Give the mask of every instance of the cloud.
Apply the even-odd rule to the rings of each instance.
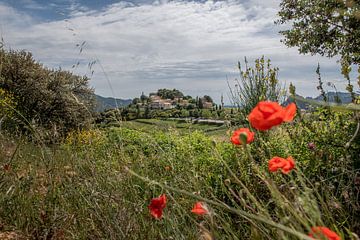
[[[13,8],[5,4],[0,4],[0,23],[1,29],[2,31],[7,30],[9,31],[7,32],[12,32],[12,29],[20,30],[28,27],[35,22],[33,20],[29,15],[25,14],[17,11]]]
[[[213,91],[215,100],[219,100],[221,94],[228,92],[226,78],[233,79],[238,75],[236,68],[237,61],[247,56],[250,62],[263,55],[272,59],[274,65],[280,67],[280,77],[287,82],[299,83],[299,92],[306,95],[316,95],[315,69],[318,61],[324,64],[324,69],[334,69],[335,61],[317,57],[298,55],[296,49],[288,49],[279,42],[278,28],[273,23],[276,16],[278,1],[268,1],[252,0],[241,2],[233,0],[224,1],[156,1],[150,4],[144,1],[132,2],[120,2],[96,11],[87,9],[74,0],[69,10],[71,13],[69,18],[65,20],[39,23],[32,21],[31,17],[22,15],[13,9],[0,5],[0,21],[12,25],[6,29],[6,38],[13,48],[30,50],[41,61],[50,67],[61,67],[82,74],[91,74],[86,64],[96,59],[95,72],[91,82],[97,93],[108,96],[112,94],[107,78],[117,97],[135,97],[143,91],[150,92],[162,87],[177,88],[188,94],[203,95]],[[25,26],[16,18],[20,16],[28,19],[29,25]],[[340,75],[332,70],[330,77],[338,80]],[[72,66],[78,62],[81,63],[74,70]],[[1,12],[10,11],[4,17]],[[76,45],[87,41],[82,47]]]

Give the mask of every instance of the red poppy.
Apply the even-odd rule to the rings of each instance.
[[[241,135],[245,135],[246,137],[246,142],[247,144],[251,143],[254,139],[254,137],[255,133],[251,132],[248,128],[240,128],[235,131],[234,132],[231,138],[231,142],[236,145],[240,145],[244,143],[243,142],[241,138]]]
[[[312,226],[311,231],[308,236],[313,237],[311,238],[317,237],[317,239],[324,239],[324,237],[329,240],[341,240],[340,236],[336,234],[336,233],[332,231],[328,228],[327,227],[323,227],[319,226],[321,227],[313,227]]]
[[[153,198],[151,201],[150,205],[148,207],[152,216],[157,219],[160,219],[162,216],[163,209],[166,207],[166,196],[167,195],[163,194],[157,198]]]
[[[293,103],[291,103],[285,108],[281,106],[276,102],[264,101],[260,101],[256,106],[250,113],[248,117],[249,121],[253,127],[259,130],[267,130],[284,122],[288,122],[292,121],[296,113],[296,105]]]
[[[194,205],[193,210],[192,208],[191,212],[198,215],[204,215],[209,213],[207,209],[202,202],[196,202]]]
[[[268,163],[269,171],[274,172],[276,172],[279,168],[285,174],[289,173],[295,166],[295,162],[293,158],[290,156],[286,159],[279,157],[275,156],[277,157],[273,157]]]

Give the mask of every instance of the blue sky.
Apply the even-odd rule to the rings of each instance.
[[[280,43],[279,26],[274,25],[280,0],[225,0],[221,1],[139,0],[128,1],[108,0],[0,0],[0,34],[4,39],[6,48],[17,49],[24,49],[33,53],[34,57],[48,67],[66,69],[78,74],[91,76],[91,83],[97,94],[123,98],[133,98],[143,93],[153,92],[160,88],[176,88],[192,96],[208,94],[218,101],[223,93],[226,101],[229,92],[227,82],[232,86],[238,74],[236,64],[246,56],[250,62],[263,55],[272,60],[272,64],[280,69],[279,78],[283,84],[294,83],[299,93],[305,96],[318,96],[315,70],[318,62],[320,62],[324,81],[334,82],[338,89],[344,89],[345,82],[339,73],[339,67],[335,59],[329,59],[317,56],[309,56],[299,55],[294,47],[290,49]],[[89,67],[93,61],[97,62]]]

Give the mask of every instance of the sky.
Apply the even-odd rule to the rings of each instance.
[[[222,94],[226,103],[230,103],[229,94],[229,86],[235,86],[235,79],[239,77],[237,66],[238,61],[244,63],[245,56],[251,65],[255,59],[264,56],[271,59],[272,65],[279,68],[279,78],[282,84],[288,86],[291,81],[301,96],[315,96],[320,95],[316,89],[317,83],[316,67],[320,62],[322,77],[325,82],[332,82],[340,90],[345,89],[345,82],[340,73],[340,68],[336,58],[330,59],[324,57],[298,54],[297,48],[288,48],[279,41],[283,38],[278,32],[291,26],[275,26],[280,0],[233,0],[213,1],[203,0],[199,1],[173,0],[130,0],[126,1],[112,0],[0,0],[0,33],[7,49],[31,51],[36,60],[51,68],[68,70],[76,74],[89,76],[91,85],[97,94],[108,97],[131,98],[140,96],[142,92],[147,94],[161,88],[179,89],[186,95],[197,96],[210,95],[218,103]]]

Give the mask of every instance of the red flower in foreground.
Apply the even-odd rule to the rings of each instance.
[[[316,237],[318,239],[338,240],[341,240],[340,236],[338,235],[334,232],[329,229],[330,228],[324,227],[313,227],[312,226],[311,231],[308,236],[312,237],[312,238]]]
[[[291,156],[290,156],[286,159],[279,157],[275,156],[277,157],[273,157],[268,163],[269,171],[272,172],[276,172],[279,168],[285,174],[289,173],[295,166],[295,162]]]
[[[259,130],[267,130],[284,122],[288,122],[292,121],[296,113],[296,105],[293,103],[291,103],[285,108],[281,106],[276,102],[264,101],[260,101],[256,106],[250,113],[248,117],[249,121],[253,127]]]
[[[234,132],[231,138],[231,142],[236,145],[240,145],[244,143],[243,142],[241,138],[241,135],[246,135],[246,144],[247,144],[251,143],[254,139],[254,137],[255,133],[251,132],[248,128],[240,128],[235,131]]]
[[[194,205],[193,210],[192,208],[191,212],[198,215],[204,215],[209,213],[207,209],[202,202],[196,202]]]
[[[152,216],[157,219],[160,219],[162,216],[162,212],[163,210],[166,206],[166,196],[167,195],[163,194],[161,196],[157,198],[153,198],[151,201],[150,205],[148,207]]]

